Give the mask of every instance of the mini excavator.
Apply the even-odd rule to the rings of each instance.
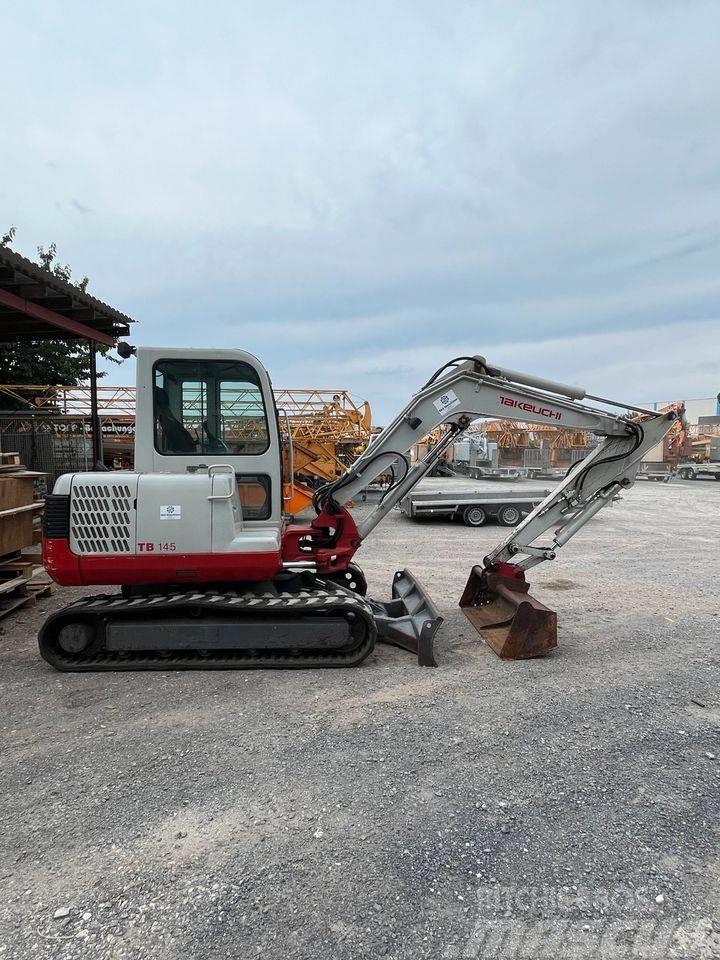
[[[442,620],[420,582],[407,569],[396,572],[389,602],[367,598],[365,577],[352,559],[366,537],[475,419],[485,416],[537,422],[593,432],[599,443],[471,572],[459,605],[492,650],[507,659],[541,656],[557,646],[556,614],[531,596],[525,572],[555,554],[594,515],[633,483],[641,458],[660,441],[678,419],[676,412],[658,413],[588,395],[583,389],[496,366],[481,356],[455,358],[437,371],[344,474],[314,492],[315,519],[302,523],[284,514],[283,506],[292,483],[292,464],[288,465],[289,426],[276,408],[269,375],[255,356],[240,350],[136,348],[121,342],[118,353],[138,358],[134,472],[84,472],[60,476],[45,503],[43,561],[50,576],[62,586],[120,585],[121,591],[85,596],[49,617],[38,634],[41,657],[60,671],[350,667],[365,661],[379,639],[415,652],[421,665],[435,666],[434,638]],[[394,478],[379,504],[357,524],[346,505],[380,474]],[[411,466],[410,448],[442,423],[449,426],[423,458]]]

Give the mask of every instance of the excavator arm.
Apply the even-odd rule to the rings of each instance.
[[[453,361],[431,378],[343,476],[321,489],[315,498],[318,515],[311,528],[290,527],[286,541],[289,558],[314,560],[322,570],[345,569],[359,544],[403,497],[430,471],[442,452],[478,417],[500,417],[585,430],[603,438],[596,448],[570,471],[563,481],[472,572],[460,603],[469,619],[501,657],[514,658],[540,655],[556,645],[555,615],[529,595],[524,572],[539,563],[554,559],[559,549],[622,489],[632,486],[641,458],[661,440],[677,420],[676,412],[656,413],[587,395],[586,390],[491,365],[481,356]],[[375,478],[390,472],[394,483],[373,512],[357,526],[344,506]],[[408,454],[414,444],[445,422],[452,426],[423,459],[411,466]],[[634,413],[614,413],[585,403],[587,399]]]

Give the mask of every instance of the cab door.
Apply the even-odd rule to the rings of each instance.
[[[278,430],[270,381],[262,365],[255,357],[242,351],[220,351],[139,349],[136,431],[136,470],[156,473],[180,473],[204,471],[215,465],[228,464],[235,472],[244,523],[264,525],[280,522],[282,497]]]

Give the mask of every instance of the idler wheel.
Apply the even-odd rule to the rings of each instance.
[[[94,630],[90,624],[81,622],[67,624],[60,629],[58,636],[58,644],[64,652],[73,655],[81,653],[92,643],[94,636]]]

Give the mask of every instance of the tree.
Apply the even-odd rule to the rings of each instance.
[[[90,378],[90,352],[88,342],[83,340],[34,340],[5,346],[0,353],[0,383],[51,385],[76,385]],[[53,241],[46,249],[42,246],[37,247],[38,260],[37,265],[70,284],[72,275],[69,265],[58,262],[56,245]],[[0,246],[11,246],[16,234],[16,228],[11,226],[0,238]],[[90,279],[84,275],[80,283],[74,284],[80,291],[85,292]],[[96,345],[99,353],[105,357],[109,348],[101,345]],[[105,376],[101,370],[97,377]]]
[[[66,282],[70,283],[72,274],[69,265],[63,265],[58,262],[54,262],[57,256],[57,249],[56,245],[53,241],[46,251],[40,244],[37,248],[37,251],[41,267]],[[82,292],[86,292],[89,281],[88,275],[84,275],[81,281],[74,285],[78,287]],[[15,228],[12,226],[5,236],[14,237]]]
[[[34,340],[26,342],[4,345],[0,353],[0,382],[8,384],[74,385],[90,379],[90,356],[88,342],[83,340],[64,341],[50,340]]]

